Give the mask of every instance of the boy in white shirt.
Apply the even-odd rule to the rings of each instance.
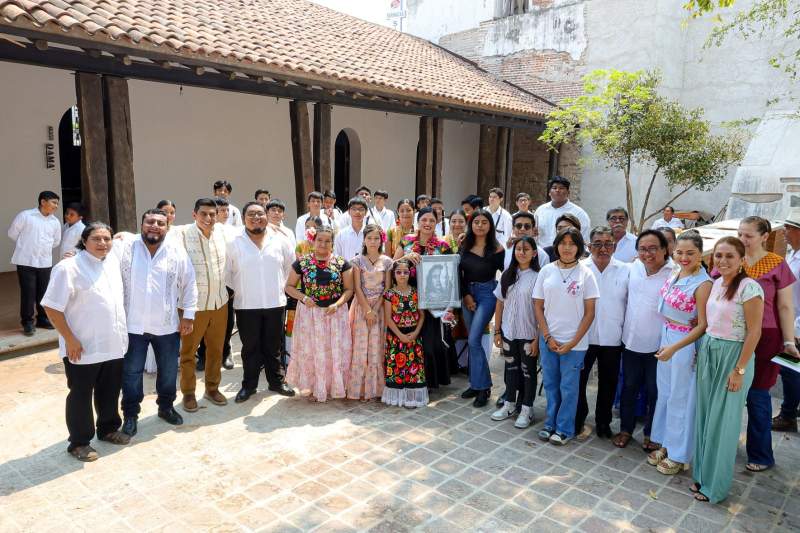
[[[551,201],[541,205],[535,210],[536,224],[538,231],[538,242],[540,246],[545,247],[551,246],[555,237],[555,228],[557,219],[563,214],[568,213],[577,217],[581,225],[581,231],[584,241],[588,243],[590,228],[590,219],[587,213],[579,206],[569,201],[570,181],[562,176],[555,176],[549,180],[548,190]]]
[[[499,243],[506,243],[512,234],[512,219],[510,213],[501,206],[504,196],[504,191],[500,188],[492,188],[489,192],[489,203],[488,210],[491,214],[494,222],[497,239]]]
[[[224,179],[214,181],[213,188],[214,196],[225,198],[229,203],[229,215],[226,221],[226,224],[239,227],[243,226],[242,216],[238,208],[232,204],[229,197],[232,192],[232,186],[230,182]]]
[[[72,202],[66,206],[64,217],[65,222],[62,229],[61,245],[59,252],[59,260],[64,258],[67,253],[74,253],[85,226],[82,220],[82,213],[83,209],[81,204],[77,202]]]
[[[374,200],[374,206],[373,211],[376,216],[377,220],[384,231],[388,233],[389,229],[395,226],[396,220],[395,213],[385,205],[389,198],[388,192],[384,190],[376,190],[373,196]]]
[[[305,240],[305,222],[311,217],[319,217],[322,221],[324,225],[329,225],[330,221],[327,215],[322,210],[324,199],[323,194],[313,190],[307,197],[308,212],[297,219],[295,230],[295,238],[296,242],[301,242]]]

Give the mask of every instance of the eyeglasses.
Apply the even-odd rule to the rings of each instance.
[[[637,251],[641,254],[654,254],[661,250],[661,248],[656,246],[653,246],[649,247],[639,247]]]
[[[518,223],[514,225],[514,228],[520,230],[528,230],[532,229],[533,225],[529,223]]]
[[[612,216],[608,218],[608,221],[613,222],[623,222],[627,221],[627,217],[623,216]]]
[[[349,209],[350,211],[362,213],[366,213],[366,209],[362,207],[356,207],[354,206]]]
[[[265,218],[266,216],[265,212],[260,211],[252,212],[253,211],[246,213],[245,217],[250,219],[254,219]]]
[[[604,248],[609,250],[614,248],[615,244],[616,243],[610,242],[591,242],[591,247],[598,250]]]

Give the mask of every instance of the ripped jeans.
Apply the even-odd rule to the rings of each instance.
[[[559,355],[548,348],[542,336],[540,336],[540,356],[543,375],[543,386],[546,393],[547,405],[544,427],[571,438],[575,436],[575,419],[578,400],[580,376],[586,351],[573,350],[563,355]]]
[[[506,401],[514,403],[518,406],[522,405],[532,407],[535,393],[537,379],[536,370],[536,358],[531,355],[531,344],[537,342],[533,340],[522,340],[518,339],[512,340],[502,337],[502,344],[505,367],[504,375],[506,388]]]

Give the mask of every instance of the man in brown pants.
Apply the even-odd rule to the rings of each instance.
[[[224,227],[216,223],[216,202],[208,197],[196,201],[193,214],[194,224],[173,228],[175,243],[184,247],[195,269],[198,299],[193,331],[189,334],[181,337],[180,360],[180,385],[183,396],[183,410],[194,413],[198,408],[196,396],[195,354],[202,338],[206,347],[205,382],[205,398],[216,405],[227,405],[227,399],[218,389],[221,379],[222,353],[227,321],[228,295],[225,282],[226,246]]]

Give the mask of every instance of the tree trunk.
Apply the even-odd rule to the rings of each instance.
[[[652,176],[641,208],[639,221],[638,226],[640,230],[644,227],[646,208],[649,202],[653,186],[661,166],[656,166]]]
[[[625,168],[624,173],[626,188],[626,197],[628,213],[632,215],[634,213],[633,200],[632,188],[630,176],[630,171],[631,161],[629,157]],[[637,230],[631,215],[629,222],[629,224],[632,232],[636,234]]]
[[[694,188],[694,186],[689,186],[674,196],[665,203],[662,207],[655,211],[650,213],[647,217],[644,218],[642,224],[656,216],[663,211],[664,207],[665,208],[673,202],[678,198],[690,190]]]

